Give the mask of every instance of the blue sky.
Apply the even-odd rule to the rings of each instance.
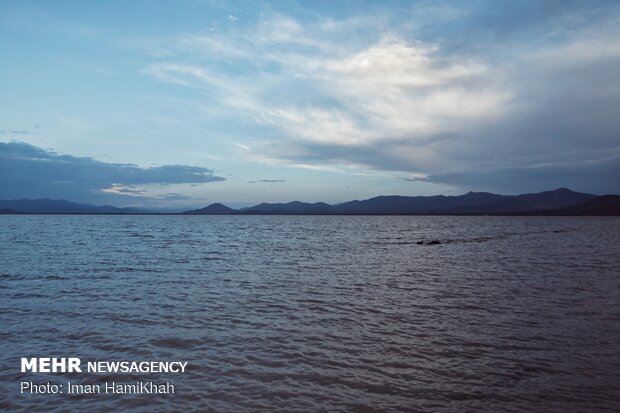
[[[337,202],[386,194],[417,195],[464,193],[468,190],[519,193],[566,187],[591,193],[617,193],[620,188],[620,3],[613,1],[337,1],[228,2],[224,1],[0,1],[0,198],[59,198],[101,204],[180,208],[222,202],[232,206],[295,200]]]

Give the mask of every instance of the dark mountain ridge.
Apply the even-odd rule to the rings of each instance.
[[[215,214],[231,214],[237,211],[224,205],[220,203],[214,203],[200,209],[189,211],[184,212],[184,214],[194,215]]]
[[[56,213],[63,214],[132,214],[149,212],[147,210],[138,208],[119,208],[107,205],[103,206],[97,206],[89,204],[79,203],[63,200],[54,200],[46,198],[40,199],[0,200],[0,213],[8,214],[9,213],[26,213],[31,214],[35,213],[50,214]]]
[[[295,201],[284,203],[263,203],[250,207],[234,209],[220,203],[214,203],[203,208],[182,212],[187,215],[372,215],[620,215],[620,195],[595,196],[590,194],[574,192],[566,188],[559,189],[537,193],[506,196],[484,192],[471,192],[458,196],[446,196],[442,195],[430,196],[379,196],[364,200],[356,200],[332,205],[322,202],[310,203]],[[158,212],[137,208],[120,208],[109,206],[99,206],[62,200],[40,199],[21,199],[19,200],[0,200],[0,214],[145,214]]]
[[[308,203],[297,201],[286,203],[262,203],[258,205],[237,210],[229,209],[229,214],[318,215],[484,215],[571,215],[571,210],[587,216],[588,204],[581,208],[577,206],[591,201],[601,211],[607,211],[606,215],[618,215],[614,206],[607,206],[613,200],[584,193],[575,192],[563,187],[552,191],[515,195],[501,195],[484,192],[471,192],[458,196],[446,196],[442,195],[432,196],[379,196],[364,200],[356,200],[332,205],[325,203]],[[210,214],[209,207],[185,212],[185,214]]]
[[[314,214],[331,213],[333,207],[325,202],[310,203],[306,203],[298,201],[293,201],[288,203],[262,203],[252,207],[244,208],[240,209],[239,212],[250,214]]]
[[[552,210],[544,211],[544,214],[552,215],[589,216],[620,216],[620,196],[616,195],[606,195],[602,196],[599,196],[582,203],[566,207]]]

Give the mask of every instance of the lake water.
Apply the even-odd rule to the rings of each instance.
[[[0,411],[146,411],[280,412],[515,411],[618,411],[620,407],[620,218],[527,217],[197,216],[5,216],[0,216]],[[19,370],[19,358],[47,356],[113,361],[189,361],[188,373],[177,375],[22,374]],[[175,385],[175,395],[19,395],[21,380],[86,383],[141,380],[168,381]],[[418,245],[417,240],[440,240],[442,245]]]

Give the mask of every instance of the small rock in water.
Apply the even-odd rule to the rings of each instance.
[[[416,242],[416,244],[420,245],[424,244],[424,241],[420,241]]]
[[[442,243],[438,240],[431,240],[433,241],[429,241],[427,245],[439,245]]]

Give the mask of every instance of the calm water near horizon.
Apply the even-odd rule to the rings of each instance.
[[[620,411],[620,218],[590,217],[260,216],[158,216],[0,215],[0,411],[128,411],[301,412],[379,412],[430,411],[443,412]],[[121,361],[188,360],[188,373],[180,375],[25,375],[19,372],[19,358],[48,356]],[[20,380],[64,382],[68,379],[77,383],[140,380],[169,381],[177,387],[175,395],[19,395]],[[442,245],[418,245],[418,240],[440,240]]]

